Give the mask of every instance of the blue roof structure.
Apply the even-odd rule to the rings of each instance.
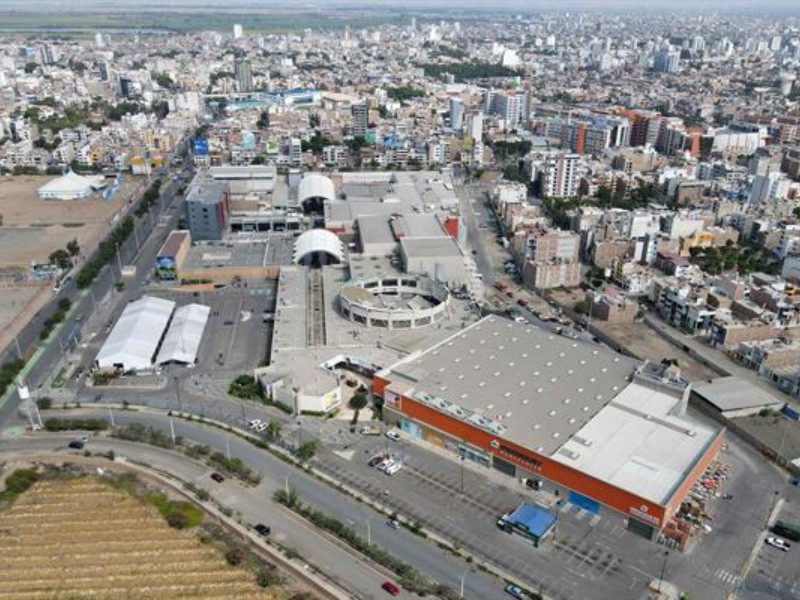
[[[543,538],[552,528],[555,524],[557,520],[556,516],[548,510],[540,506],[534,504],[522,503],[516,510],[507,517],[507,522],[516,527],[527,530],[530,534],[538,538]]]

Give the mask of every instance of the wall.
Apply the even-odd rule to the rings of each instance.
[[[694,484],[718,455],[725,440],[725,430],[720,432],[701,458],[687,476],[682,484],[673,495],[668,504],[666,514],[666,518],[670,518],[679,509],[681,504],[691,490]]]
[[[400,400],[401,404],[395,410],[413,419],[433,427],[457,439],[466,441],[474,446],[552,481],[569,489],[583,494],[627,515],[631,515],[631,509],[646,513],[654,520],[652,524],[658,527],[664,524],[665,509],[657,504],[620,489],[607,483],[515,444],[439,412],[418,402],[403,396]],[[493,446],[499,442],[514,452],[511,454]],[[373,391],[376,392],[385,388],[383,380]]]
[[[276,266],[254,267],[235,267],[226,267],[203,269],[204,268],[192,269],[178,269],[178,276],[180,280],[201,280],[208,279],[216,283],[229,282],[236,276],[246,279],[278,279],[280,267]]]

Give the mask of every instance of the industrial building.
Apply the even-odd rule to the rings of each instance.
[[[175,307],[175,302],[159,298],[146,296],[139,300],[129,303],[125,308],[96,357],[96,366],[101,369],[116,369],[124,371],[141,371],[151,369],[158,349]]]
[[[728,376],[697,384],[692,387],[692,400],[701,404],[727,419],[756,415],[763,410],[778,412],[785,406],[786,402],[744,379]]]
[[[383,400],[384,417],[407,434],[451,451],[456,455],[515,477],[539,479],[568,501],[589,512],[614,511],[624,514],[629,529],[651,539],[664,529],[681,506],[693,484],[715,458],[723,442],[725,433],[691,420],[685,413],[690,387],[675,371],[661,365],[642,364],[596,345],[575,340],[491,315],[426,349],[414,352],[375,375],[372,394]]]

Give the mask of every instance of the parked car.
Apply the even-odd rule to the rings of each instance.
[[[375,467],[387,458],[383,455],[376,455],[369,460],[367,464],[371,467]]]
[[[766,544],[781,550],[785,552],[791,548],[791,544],[780,538],[776,536],[769,536],[765,539]]]
[[[68,447],[72,449],[76,449],[80,450],[84,449],[84,443],[78,440],[73,440],[69,442]]]
[[[402,463],[398,462],[394,462],[394,463],[386,467],[384,471],[386,475],[392,476],[393,475],[400,471],[403,467]]]
[[[255,531],[259,533],[260,535],[265,536],[265,537],[270,535],[271,531],[271,527],[268,526],[262,523],[259,523],[254,526]]]
[[[255,431],[260,433],[265,431],[269,426],[269,424],[265,422],[263,422],[259,424],[254,428]]]
[[[216,472],[213,472],[210,476],[212,480],[216,481],[214,482],[222,483],[225,479],[222,475]]]
[[[384,460],[380,462],[377,466],[378,471],[384,471],[392,465],[393,465],[395,461],[393,459],[389,458],[385,458]]]
[[[400,525],[399,521],[395,519],[391,519],[386,522],[387,526],[391,528],[396,530],[399,529]]]
[[[398,432],[394,430],[391,430],[386,432],[386,437],[394,441],[398,441],[400,440],[400,436]]]
[[[262,421],[259,419],[254,419],[250,421],[249,421],[247,425],[248,429],[254,429],[260,425],[261,425]]]
[[[527,596],[520,587],[513,584],[509,584],[503,589],[506,593],[519,600],[526,600]]]
[[[234,324],[235,323],[231,320],[225,320],[223,324],[223,325],[228,326],[230,326]]]
[[[80,435],[76,437],[74,441],[77,441],[85,445],[89,442],[89,436],[84,434],[85,435]]]
[[[381,586],[384,590],[393,596],[399,596],[401,593],[401,588],[394,583],[390,581],[386,581]]]

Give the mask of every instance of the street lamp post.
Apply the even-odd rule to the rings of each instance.
[[[116,249],[116,253],[118,261],[118,265],[120,270],[120,275],[122,272],[122,263],[120,251],[120,245],[119,243],[115,243]]]
[[[669,555],[669,551],[664,551],[664,556],[657,590],[660,596],[661,591],[661,587],[663,582],[664,577],[666,568],[667,559]]]
[[[468,571],[466,571],[461,574],[460,579],[460,588],[459,597],[462,598],[464,597],[464,593],[465,577]]]

